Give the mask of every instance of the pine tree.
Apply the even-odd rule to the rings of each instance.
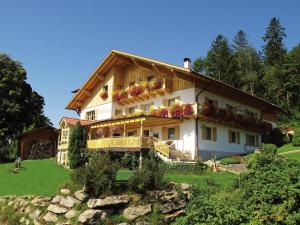
[[[271,20],[268,27],[267,28],[265,36],[264,35],[263,39],[266,44],[263,46],[263,50],[265,57],[265,61],[267,65],[272,65],[281,64],[283,61],[286,50],[283,43],[283,39],[286,37],[285,28],[281,26],[280,21],[279,19],[274,17]]]
[[[240,30],[236,35],[233,40],[233,42],[232,46],[234,51],[238,51],[236,50],[240,49],[244,48],[248,46],[248,42],[246,33],[242,30]]]
[[[236,72],[235,74],[236,67],[236,63],[233,54],[233,52],[228,42],[227,38],[220,34],[219,34],[213,42],[212,41],[211,47],[208,53],[206,63],[205,62],[206,66],[207,75],[222,81],[228,84],[235,86],[236,84]]]
[[[86,155],[85,154],[85,150],[87,142],[87,132],[85,128],[78,122],[77,123],[75,127],[74,127],[70,137],[69,146],[68,151],[69,165],[71,169],[76,168],[77,168],[84,165],[87,161]]]

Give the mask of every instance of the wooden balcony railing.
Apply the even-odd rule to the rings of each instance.
[[[88,140],[87,143],[87,148],[90,149],[102,149],[121,148],[151,148],[153,147],[153,143],[152,138],[148,137],[113,137],[109,138],[104,138],[93,140]]]
[[[167,157],[169,157],[170,153],[170,151],[169,146],[168,146],[160,140],[155,140],[153,144],[154,144],[154,149],[160,153]]]

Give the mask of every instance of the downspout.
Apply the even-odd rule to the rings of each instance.
[[[196,118],[195,130],[196,134],[196,152],[195,157],[197,157],[200,149],[199,148],[199,130],[198,126],[199,122],[198,116]],[[206,89],[207,88],[212,84],[212,79],[204,88],[203,87],[196,96],[195,100],[197,105],[197,113],[198,115],[199,104],[199,97]]]

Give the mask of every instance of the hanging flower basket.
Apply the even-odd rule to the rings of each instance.
[[[172,117],[179,118],[183,116],[183,107],[181,105],[177,104],[174,104],[170,107],[169,112]]]
[[[103,91],[100,93],[100,97],[104,100],[106,100],[108,98],[108,94],[107,91]]]

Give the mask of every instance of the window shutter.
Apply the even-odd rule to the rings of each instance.
[[[206,131],[207,133],[206,126],[203,125],[202,128],[202,139],[205,140],[206,140],[207,135]]]
[[[240,144],[240,132],[236,132],[237,138],[237,144]]]
[[[163,98],[162,103],[164,107],[168,107],[168,99],[164,99]]]
[[[232,143],[232,133],[229,129],[228,132],[228,143]]]
[[[180,126],[176,126],[175,129],[175,139],[178,140],[180,139]]]
[[[168,134],[167,127],[162,127],[162,138],[163,140],[167,140],[168,136]]]
[[[212,130],[213,132],[213,141],[217,141],[217,128],[215,127],[214,126]]]

